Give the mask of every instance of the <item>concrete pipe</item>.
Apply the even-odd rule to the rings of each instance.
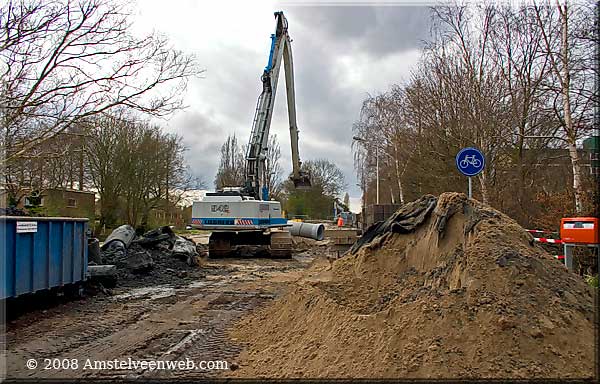
[[[102,250],[106,250],[110,243],[117,241],[123,244],[123,246],[127,249],[135,237],[135,232],[134,228],[129,225],[121,225],[112,231],[112,232],[106,239],[104,243],[101,247]]]
[[[291,235],[296,236],[302,237],[309,238],[320,241],[324,239],[324,233],[325,229],[323,224],[314,224],[299,222],[288,222],[292,224],[290,231]]]

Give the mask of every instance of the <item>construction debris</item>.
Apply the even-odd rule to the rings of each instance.
[[[239,377],[288,377],[492,378],[591,378],[594,374],[594,310],[592,289],[532,241],[532,236],[507,216],[462,194],[445,192],[438,198],[429,195],[406,205],[387,220],[371,227],[349,252],[315,277],[303,279],[283,298],[238,323],[231,336],[249,346],[240,357],[239,369],[231,375]]]
[[[28,211],[23,209],[12,207],[4,208],[0,207],[0,216],[31,216]]]
[[[140,237],[134,240],[136,243],[144,247],[153,247],[164,241],[173,242],[176,236],[172,230],[169,226],[164,226],[149,231],[145,233]]]
[[[134,228],[129,225],[121,225],[112,231],[110,235],[106,239],[102,246],[102,250],[106,249],[112,245],[113,243],[117,242],[123,245],[123,247],[116,247],[119,248],[127,248],[131,243],[135,237],[135,232]]]
[[[116,286],[118,279],[118,271],[115,265],[89,265],[88,268],[88,272],[91,280],[101,283],[103,287],[112,288]]]
[[[121,265],[125,266],[126,268],[135,273],[146,272],[150,270],[154,267],[154,262],[152,257],[148,251],[140,246],[134,244],[127,249],[126,257],[122,261]]]
[[[187,277],[187,269],[197,267],[200,263],[196,244],[191,240],[178,236],[167,226],[154,229],[136,237],[135,232],[132,227],[125,225],[114,230],[102,247],[102,263],[107,264],[114,264],[117,268],[120,285],[137,286],[146,284],[175,283],[180,279]]]
[[[410,233],[427,219],[432,210],[435,208],[437,200],[435,196],[431,195],[426,195],[420,199],[405,205],[385,221],[375,223],[367,229],[361,238],[350,248],[350,253],[355,253],[364,245],[371,242],[376,238],[382,239],[382,237],[388,233]],[[374,246],[379,242],[376,242],[372,245]]]
[[[126,258],[127,252],[126,246],[120,240],[115,240],[107,244],[105,243],[101,248],[101,256],[103,263],[117,263],[123,266]]]
[[[196,256],[198,256],[198,253],[196,249],[196,244],[192,241],[188,239],[178,236],[176,236],[173,243],[172,252],[173,257],[176,257],[182,260],[185,260],[187,264],[191,266],[195,265],[199,265]]]
[[[89,238],[88,241],[88,263],[91,265],[98,265],[102,264],[102,260],[100,248],[100,243],[98,239],[96,238]]]

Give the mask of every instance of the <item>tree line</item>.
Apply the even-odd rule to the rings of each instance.
[[[167,212],[180,201],[184,193],[193,186],[197,186],[184,162],[184,147],[179,136],[162,132],[160,128],[147,122],[124,117],[107,116],[98,120],[91,128],[91,133],[86,146],[90,179],[100,197],[101,207],[101,224],[112,226],[123,219],[132,226],[148,227],[150,210],[161,208]]]
[[[100,225],[111,227],[123,223],[144,228],[148,226],[150,211],[158,208],[167,211],[179,202],[185,192],[199,183],[192,177],[184,160],[185,149],[179,136],[163,132],[160,127],[133,116],[106,114],[82,121],[36,147],[36,153],[28,152],[6,167],[8,171],[3,177],[9,205],[16,206],[31,194],[48,189],[63,189],[94,190],[99,197],[100,213]]]
[[[518,6],[479,4],[440,6],[431,9],[433,24],[431,39],[426,43],[421,60],[405,83],[392,85],[389,90],[368,96],[363,102],[359,118],[353,126],[355,167],[369,203],[374,203],[376,154],[380,163],[381,194],[385,201],[400,204],[424,194],[466,190],[466,178],[455,170],[454,157],[462,147],[478,147],[486,155],[486,167],[475,179],[475,197],[504,211],[524,225],[556,227],[561,216],[569,214],[585,214],[593,211],[595,184],[589,168],[585,168],[581,142],[593,134],[593,106],[598,104],[598,89],[593,85],[599,69],[594,64],[594,54],[598,41],[594,3],[551,3],[534,2]]]
[[[2,75],[0,86],[0,189],[4,191],[2,205],[17,205],[30,192],[50,188],[72,188],[97,190],[100,197],[102,223],[110,226],[124,221],[134,225],[146,225],[149,211],[155,207],[176,202],[182,189],[189,185],[190,178],[183,161],[184,148],[179,137],[162,132],[159,127],[149,122],[151,117],[166,116],[183,107],[182,98],[188,79],[201,73],[195,58],[173,48],[165,37],[157,33],[138,35],[131,33],[132,5],[123,1],[101,0],[15,0],[9,0],[0,6],[0,58]]]

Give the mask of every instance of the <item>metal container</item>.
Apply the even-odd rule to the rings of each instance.
[[[380,221],[384,221],[396,212],[400,207],[400,205],[394,204],[373,204],[367,206],[365,211],[366,215],[366,221],[365,223],[366,227],[371,225]]]
[[[86,279],[88,257],[87,236],[88,218],[37,217],[0,216],[0,256],[1,266],[0,299],[19,296],[24,294],[80,282]]]

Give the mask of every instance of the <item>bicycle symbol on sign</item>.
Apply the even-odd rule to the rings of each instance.
[[[471,165],[476,168],[480,167],[482,162],[478,159],[477,159],[475,155],[467,155],[459,162],[459,166],[462,168],[466,168],[470,165]]]

